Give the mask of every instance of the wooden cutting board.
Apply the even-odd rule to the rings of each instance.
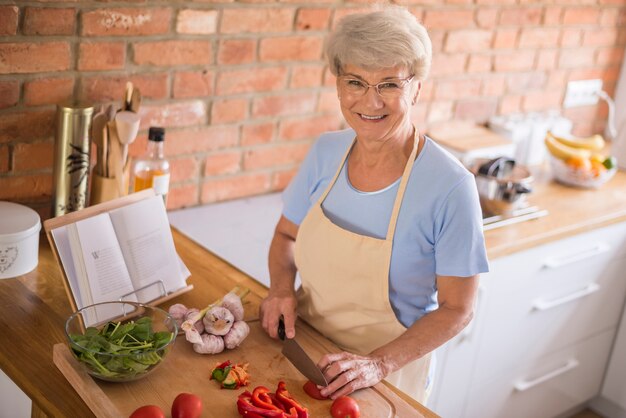
[[[250,390],[259,385],[267,386],[274,393],[280,380],[285,381],[288,390],[299,402],[307,407],[311,418],[329,418],[331,401],[314,400],[305,394],[302,387],[306,380],[281,353],[281,343],[270,338],[262,329],[258,320],[249,321],[251,333],[238,348],[215,355],[203,355],[195,353],[183,336],[178,337],[173,349],[161,367],[143,379],[126,383],[111,383],[92,378],[82,369],[65,344],[55,344],[53,356],[55,364],[97,417],[106,418],[129,416],[138,407],[149,404],[158,405],[169,417],[172,402],[179,393],[186,392],[193,393],[203,398],[203,417],[228,418],[239,417],[236,406],[237,396],[245,390]],[[374,387],[361,390],[351,395],[359,404],[362,417],[424,417],[384,384],[380,383]],[[210,372],[215,365],[228,360],[237,363],[249,363],[250,383],[248,387],[235,390],[220,389],[217,383],[210,379]],[[299,321],[297,325],[297,340],[316,362],[324,353],[340,351],[335,346],[306,324]]]

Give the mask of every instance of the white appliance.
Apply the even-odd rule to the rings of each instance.
[[[614,115],[616,132],[617,134],[615,138],[613,138],[612,153],[618,160],[618,165],[621,170],[626,171],[626,56],[622,64],[621,73],[618,83],[615,96],[615,110]],[[607,123],[607,137],[610,137],[610,128]]]

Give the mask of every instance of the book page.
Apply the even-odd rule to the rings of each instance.
[[[72,251],[68,235],[67,226],[62,226],[51,230],[51,231],[56,247],[58,255],[69,284],[70,289],[77,307],[79,309],[87,305],[82,299],[80,295],[80,288],[74,264],[74,260],[72,255]]]
[[[181,273],[181,263],[176,252],[170,227],[163,201],[160,196],[156,196],[113,210],[109,214],[120,244],[130,276],[140,302],[147,302],[186,286],[185,280],[187,276]]]

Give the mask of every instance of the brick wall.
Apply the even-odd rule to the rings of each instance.
[[[166,126],[166,153],[173,166],[169,208],[177,208],[280,190],[287,184],[314,138],[321,132],[342,127],[333,81],[322,60],[323,37],[341,16],[369,7],[365,1],[311,0],[203,0],[189,1],[135,0],[0,1],[0,199],[26,203],[48,216],[51,194],[55,103],[72,98],[99,104],[120,103],[126,81],[131,80],[145,95],[141,111],[142,129],[130,155],[142,154],[149,125]],[[490,115],[560,109],[568,80],[601,78],[609,94],[614,92],[626,43],[626,0],[424,0],[405,3],[431,32],[435,56],[431,75],[415,111],[415,121],[421,126],[462,117],[484,122]],[[583,135],[602,131],[607,112],[604,105],[570,109],[564,114],[574,120],[576,133]]]

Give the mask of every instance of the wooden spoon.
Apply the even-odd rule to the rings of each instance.
[[[140,125],[140,118],[138,114],[128,111],[121,111],[116,114],[115,118],[115,122],[119,141],[122,146],[122,161],[124,167],[128,157],[128,145],[135,141]]]
[[[94,115],[92,122],[91,128],[92,132],[92,142],[96,147],[97,154],[96,165],[95,170],[97,175],[104,176],[104,167],[106,163],[104,151],[103,134],[107,121],[107,117],[103,110]]]

